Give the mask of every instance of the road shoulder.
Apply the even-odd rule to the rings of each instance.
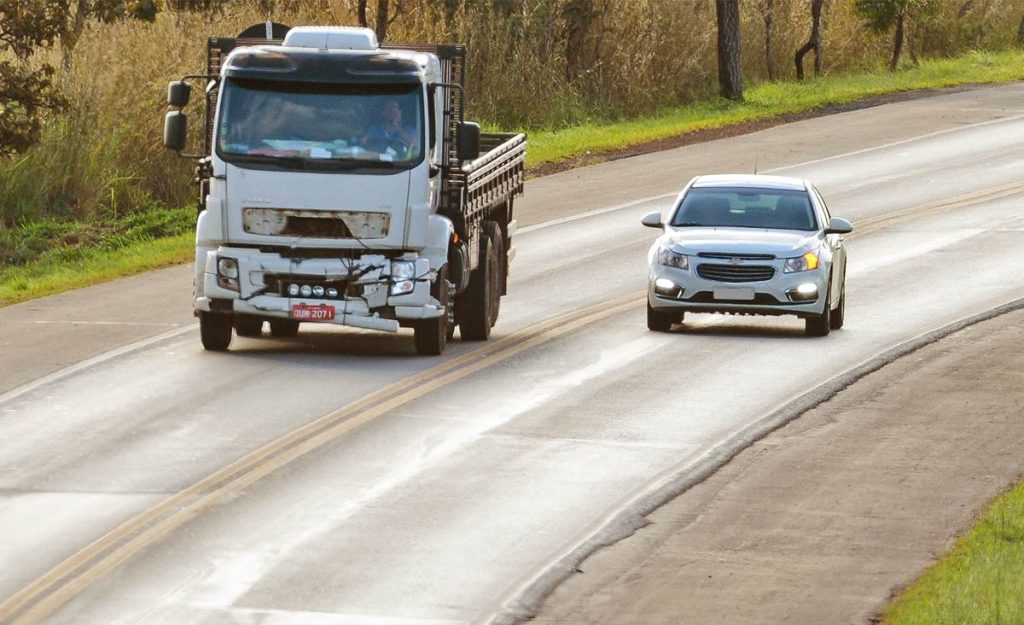
[[[882,368],[739,454],[716,474],[650,515],[651,525],[627,539],[594,554],[548,598],[534,622],[547,624],[767,623],[870,623],[897,590],[911,582],[953,543],[992,498],[1021,479],[1024,463],[1019,451],[1024,429],[1019,410],[1024,400],[1024,311],[1016,311],[965,329]]]

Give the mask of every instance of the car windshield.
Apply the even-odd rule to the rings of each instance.
[[[711,227],[804,230],[808,231],[816,229],[817,224],[808,195],[805,191],[763,188],[708,188],[692,187],[687,193],[671,221],[673,227]]]
[[[413,167],[422,160],[424,140],[421,121],[422,99],[421,89],[416,85],[329,85],[317,83],[277,82],[238,79],[229,79],[223,90],[217,141],[218,154],[229,162],[273,165],[277,167],[303,169],[336,169],[354,166],[387,169]]]

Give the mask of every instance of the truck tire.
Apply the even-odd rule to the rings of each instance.
[[[488,235],[492,245],[495,249],[495,283],[492,289],[491,326],[495,326],[500,310],[501,298],[505,290],[504,286],[507,275],[507,249],[500,225],[492,220],[484,223],[484,230]]]
[[[437,279],[431,286],[431,295],[441,303],[444,310],[438,318],[419,320],[414,324],[414,339],[416,351],[418,355],[434,356],[441,355],[445,349],[449,335],[450,316],[449,312],[451,308],[449,286],[447,278],[447,266],[443,266],[438,273]]]
[[[497,263],[495,249],[488,236],[482,235],[480,245],[480,263],[476,269],[472,271],[469,285],[464,293],[456,300],[456,312],[462,340],[488,340],[492,324],[492,314],[491,310],[495,297],[494,290],[497,284],[496,267]]]
[[[209,351],[226,351],[232,339],[232,321],[229,315],[201,312],[199,317],[201,340],[205,349]]]
[[[263,325],[263,320],[255,317],[242,316],[234,318],[234,325],[237,335],[243,337],[261,337]]]
[[[299,322],[291,319],[270,319],[270,327],[271,335],[276,338],[290,338],[297,335],[299,327]]]

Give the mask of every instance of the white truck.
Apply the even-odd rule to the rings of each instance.
[[[458,326],[463,340],[486,340],[497,318],[514,250],[513,199],[522,193],[526,139],[523,134],[481,133],[478,124],[463,121],[465,46],[379,45],[372,30],[346,27],[287,27],[269,22],[252,27],[235,38],[210,38],[206,73],[169,83],[163,144],[181,154],[188,142],[186,113],[193,81],[205,87],[205,129],[202,153],[181,155],[196,159],[200,200],[197,224],[194,306],[206,350],[226,350],[234,333],[248,337],[260,336],[267,321],[272,336],[294,336],[301,322],[327,323],[390,332],[412,326],[418,354],[439,355]]]

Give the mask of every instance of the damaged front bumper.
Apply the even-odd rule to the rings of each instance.
[[[194,311],[254,316],[267,319],[280,318],[348,326],[396,333],[403,322],[440,317],[443,312],[440,302],[430,295],[430,284],[436,277],[436,270],[430,269],[428,260],[408,253],[396,258],[370,253],[351,258],[287,258],[278,253],[244,248],[222,247],[201,252],[197,260],[203,264],[202,274],[197,274],[197,290],[194,302]]]

